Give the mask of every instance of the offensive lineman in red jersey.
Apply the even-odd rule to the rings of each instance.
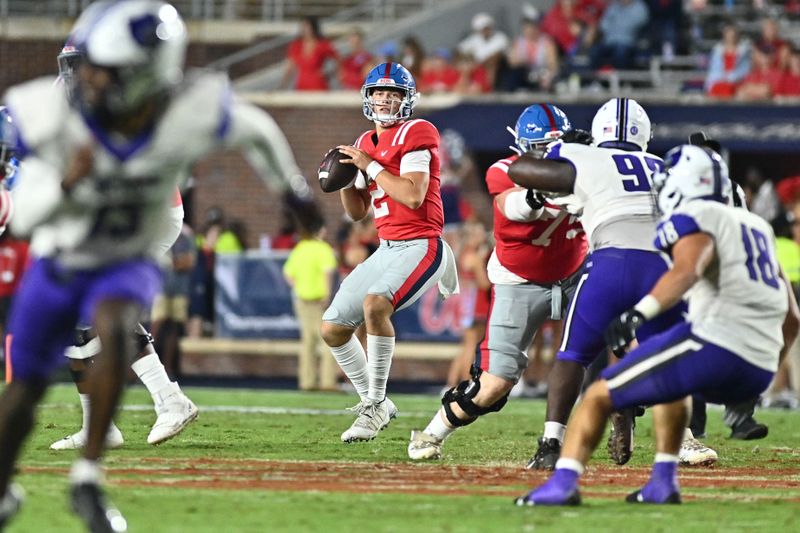
[[[375,123],[375,129],[363,133],[353,146],[337,147],[350,158],[340,161],[355,164],[362,173],[355,185],[340,191],[341,200],[347,214],[355,221],[366,217],[371,205],[381,243],[379,249],[345,278],[323,318],[322,335],[340,366],[355,387],[361,401],[352,409],[358,415],[353,425],[340,436],[343,442],[372,440],[397,414],[396,406],[386,397],[386,388],[395,342],[395,332],[390,319],[393,313],[412,304],[437,282],[444,297],[457,291],[456,270],[452,252],[442,239],[443,211],[440,190],[439,132],[430,122],[423,120],[408,120],[418,99],[415,82],[408,70],[398,63],[384,63],[372,69],[367,76],[362,90],[364,115]],[[366,354],[353,332],[364,321],[367,329],[367,350]]]
[[[496,245],[487,267],[493,290],[486,335],[478,347],[471,380],[464,381],[443,395],[442,405],[424,431],[413,431],[407,453],[412,460],[440,459],[444,440],[459,428],[475,421],[479,416],[500,410],[506,403],[509,393],[528,364],[527,352],[537,331],[548,318],[559,319],[573,293],[587,250],[587,242],[581,226],[576,217],[546,202],[534,191],[516,186],[508,176],[508,167],[518,156],[498,160],[486,173],[487,189],[494,199],[494,234]],[[542,155],[544,146],[570,129],[570,123],[562,110],[550,104],[535,104],[525,109],[518,119],[514,133],[517,147],[511,147],[518,153],[530,152]]]

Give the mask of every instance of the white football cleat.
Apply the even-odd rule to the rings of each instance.
[[[71,435],[69,435],[51,444],[50,449],[59,451],[66,450],[71,450],[82,449],[86,444],[88,432],[85,428],[81,428],[81,430]],[[105,449],[113,449],[121,447],[124,442],[123,434],[113,422],[106,435],[105,444]]]
[[[411,460],[433,460],[440,459],[442,455],[442,449],[443,441],[422,431],[411,430],[411,438],[408,447],[408,455]]]
[[[383,430],[397,414],[397,409],[394,403],[387,397],[382,401],[377,403],[367,400],[363,400],[349,410],[357,412],[358,416],[350,428],[341,434],[341,440],[346,443],[357,441],[369,441],[376,437],[379,431]]]
[[[688,433],[684,438],[679,449],[679,464],[685,466],[704,466],[708,467],[712,466],[717,462],[718,456],[717,452],[703,444]]]
[[[154,395],[157,418],[147,438],[148,444],[157,445],[178,435],[186,426],[197,418],[199,412],[197,407],[180,389],[176,384],[172,383],[166,396]]]

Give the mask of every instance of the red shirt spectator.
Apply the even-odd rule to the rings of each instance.
[[[800,49],[792,49],[789,58],[787,68],[777,87],[776,94],[782,96],[800,96]]]
[[[780,37],[780,32],[777,21],[771,18],[762,19],[760,37],[756,43],[756,47],[766,52],[771,53],[771,62],[773,66],[778,66],[782,68],[786,65],[780,64],[780,60],[785,57],[785,50],[788,46],[787,41]]]
[[[316,18],[308,17],[301,22],[301,36],[290,44],[287,53],[288,64],[284,77],[284,86],[288,85],[288,81],[293,73],[297,75],[294,87],[297,90],[328,90],[328,83],[323,70],[326,60],[339,58],[330,41],[321,36]]]
[[[559,0],[543,17],[541,27],[544,32],[552,36],[563,53],[573,53],[578,46],[582,30],[595,28],[605,6],[603,0]]]
[[[440,49],[435,51],[433,55],[426,60],[422,71],[422,75],[418,81],[419,89],[421,93],[437,93],[450,91],[454,88],[460,77],[460,73],[456,68],[449,64],[450,54],[448,50],[444,49]]]
[[[744,79],[736,91],[737,98],[745,100],[755,100],[771,98],[776,92],[783,77],[783,72],[779,69],[773,66],[772,59],[775,56],[767,50],[758,47],[753,49],[752,54],[752,70]]]
[[[359,30],[355,30],[348,35],[348,42],[350,53],[341,60],[339,74],[341,89],[360,89],[363,84],[366,75],[365,71],[373,65],[373,57],[371,53],[364,48],[363,37],[363,33]]]

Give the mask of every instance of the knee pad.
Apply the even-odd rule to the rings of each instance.
[[[473,400],[480,390],[480,374],[483,372],[479,369],[473,368],[472,377],[470,380],[465,380],[455,387],[447,391],[442,398],[442,402],[446,417],[451,424],[455,427],[459,427],[469,425],[483,415],[501,410],[507,402],[509,394],[508,393],[491,405],[484,407],[475,404]],[[466,420],[461,419],[452,411],[451,403],[456,403],[470,418]]]
[[[100,353],[101,346],[99,340],[91,329],[87,328],[76,328],[75,333],[75,344],[67,348],[65,354],[67,358],[85,360],[94,357]]]

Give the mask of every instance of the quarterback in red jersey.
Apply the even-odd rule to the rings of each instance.
[[[409,71],[399,63],[380,64],[369,72],[362,89],[364,115],[375,124],[375,128],[362,134],[353,146],[338,146],[339,150],[350,157],[341,162],[354,164],[362,171],[354,186],[340,190],[341,200],[347,214],[354,220],[364,219],[371,206],[381,243],[379,249],[347,275],[323,317],[322,335],[340,366],[352,383],[360,397],[360,401],[352,410],[358,414],[354,424],[340,436],[343,442],[370,440],[396,416],[397,408],[386,396],[386,388],[395,342],[395,332],[390,319],[393,313],[412,304],[438,281],[440,292],[446,296],[457,291],[456,270],[452,252],[441,237],[444,219],[440,190],[439,132],[429,121],[409,119],[418,98],[415,81]],[[367,329],[367,353],[352,332],[364,321]]]
[[[423,431],[413,431],[407,453],[412,460],[440,459],[444,440],[460,427],[470,424],[482,415],[498,411],[505,405],[510,391],[520,378],[528,363],[527,353],[537,331],[548,318],[559,319],[573,293],[587,250],[587,242],[581,226],[576,217],[546,202],[537,192],[516,186],[508,176],[509,165],[519,156],[512,156],[498,161],[487,170],[486,177],[487,189],[494,199],[494,236],[496,244],[487,266],[488,275],[493,287],[486,334],[478,349],[470,378],[444,393],[441,407]],[[517,152],[543,152],[542,148],[570,129],[570,123],[562,110],[550,104],[535,104],[522,111],[514,131]]]

